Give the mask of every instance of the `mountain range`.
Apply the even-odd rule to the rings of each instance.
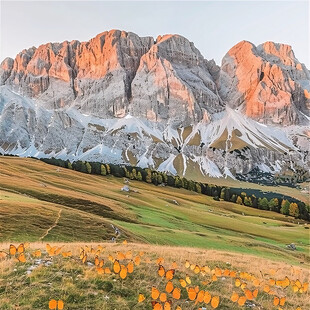
[[[179,35],[167,35],[154,37],[140,37],[134,33],[116,30],[101,33],[87,42],[76,41],[46,44],[21,51],[15,59],[7,58],[2,61],[0,71],[0,153],[23,156],[52,157],[73,160],[97,161],[153,168],[192,178],[208,176],[234,178],[237,173],[245,174],[254,169],[274,173],[284,173],[288,170],[309,170],[310,73],[304,64],[298,61],[289,45],[267,42],[257,46],[247,41],[242,41],[230,49],[224,57],[220,66],[213,60],[206,60],[192,42]]]

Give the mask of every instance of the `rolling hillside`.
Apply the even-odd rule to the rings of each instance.
[[[251,254],[295,264],[301,262],[309,264],[309,245],[308,232],[305,228],[306,224],[273,212],[259,210],[220,201],[215,201],[209,197],[181,189],[161,187],[135,181],[130,182],[130,193],[121,191],[125,180],[111,176],[103,177],[79,173],[68,169],[61,169],[36,160],[11,157],[0,157],[0,227],[0,242],[10,241],[14,242],[37,241],[50,242],[54,241],[63,242],[100,242],[109,241],[113,238],[151,244],[185,246]],[[298,251],[286,250],[286,244],[295,243]],[[115,227],[121,232],[115,236]]]

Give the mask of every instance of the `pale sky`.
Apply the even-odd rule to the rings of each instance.
[[[1,17],[0,62],[7,56],[14,58],[22,49],[50,42],[61,42],[65,40],[73,40],[86,41],[103,31],[117,29],[134,32],[140,36],[151,36],[155,38],[159,35],[168,34],[179,34],[184,36],[194,43],[206,59],[214,59],[219,65],[223,57],[232,46],[243,40],[247,40],[257,45],[267,41],[272,41],[291,45],[298,59],[310,68],[309,31],[309,1],[180,1],[17,1],[1,1]]]

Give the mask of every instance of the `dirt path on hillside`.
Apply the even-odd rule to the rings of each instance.
[[[41,236],[39,240],[43,240],[54,227],[56,227],[60,219],[62,210],[61,208],[58,213],[58,215],[53,225],[47,229],[47,230],[43,236]]]

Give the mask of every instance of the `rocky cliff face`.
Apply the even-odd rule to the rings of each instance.
[[[290,46],[282,44],[276,44],[272,42],[267,42],[256,47],[250,42],[243,41],[232,48],[224,57],[218,81],[219,91],[220,95],[227,104],[234,108],[240,107],[245,113],[248,116],[262,123],[287,125],[305,123],[309,120],[304,116],[309,116],[309,110],[310,102],[306,95],[309,87],[310,74],[306,67],[296,59]]]
[[[162,37],[158,37],[155,44],[152,47],[141,59],[137,72],[132,84],[132,92],[133,98],[131,109],[133,115],[155,121],[164,120],[174,120],[181,125],[197,122],[203,119],[207,119],[210,114],[223,110],[223,106],[217,92],[216,86],[207,68],[207,62],[193,44],[183,37],[167,35]]]
[[[61,108],[73,105],[85,113],[100,117],[123,117],[129,112],[138,117],[142,117],[152,120],[174,120],[178,123],[190,123],[208,117],[208,112],[212,113],[223,109],[215,84],[207,68],[208,61],[204,59],[200,52],[184,37],[177,35],[160,36],[155,40],[150,37],[141,38],[132,33],[127,33],[123,31],[114,30],[108,32],[104,32],[87,42],[81,43],[77,41],[58,43],[49,43],[36,48],[24,50],[14,60],[7,58],[1,65],[1,83],[10,86],[13,90],[30,98],[34,98],[44,107],[50,109]]]
[[[1,81],[0,106],[0,152],[29,156],[55,156],[72,160],[80,159],[148,166],[193,178],[197,175],[226,176],[247,172],[256,167],[265,171],[276,172],[287,166],[307,169],[309,164],[308,145],[309,141],[310,75],[306,67],[296,59],[290,46],[268,42],[257,47],[246,41],[240,42],[225,55],[221,66],[217,66],[213,60],[207,61],[190,41],[179,35],[159,36],[156,40],[150,37],[140,37],[135,34],[115,30],[104,32],[87,42],[76,41],[59,43],[50,43],[24,50],[13,59],[7,58],[1,64],[0,73]]]
[[[77,41],[58,43],[50,43],[26,50],[17,55],[14,61],[7,59],[1,65],[2,84],[10,85],[15,91],[29,97],[34,98],[43,106],[49,109],[62,108],[73,104],[84,112],[103,117],[120,117],[125,115],[131,95],[131,83],[139,64],[141,56],[150,49],[153,43],[153,38],[141,38],[132,33],[116,30],[102,33],[89,41],[81,43]]]

